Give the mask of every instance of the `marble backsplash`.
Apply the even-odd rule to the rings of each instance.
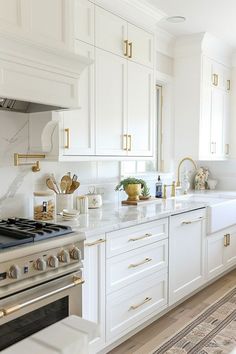
[[[120,206],[120,201],[125,198],[124,193],[119,193],[114,191],[116,185],[125,171],[121,167],[120,162],[115,161],[87,162],[57,162],[41,161],[41,171],[37,173],[33,173],[30,166],[15,167],[13,163],[14,152],[23,153],[28,153],[29,130],[27,114],[15,113],[0,111],[0,118],[0,187],[0,218],[14,216],[31,217],[33,209],[33,192],[47,190],[45,181],[49,174],[54,173],[55,177],[59,181],[64,174],[68,172],[77,174],[81,185],[75,195],[82,195],[88,193],[90,187],[95,186],[98,193],[102,194],[104,203],[111,202],[116,203]],[[155,183],[157,179],[158,172],[152,172],[138,177],[146,179],[152,195],[155,193]],[[163,181],[170,183],[172,180],[172,174],[162,175]],[[127,175],[130,171],[127,168]]]

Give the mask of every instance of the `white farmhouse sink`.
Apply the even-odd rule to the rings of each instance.
[[[200,202],[204,203],[207,207],[207,230],[208,234],[210,234],[228,227],[232,225],[236,224],[236,196],[229,195],[222,193],[217,193],[191,194],[183,196],[180,196],[175,199],[180,200],[188,200],[194,202]]]

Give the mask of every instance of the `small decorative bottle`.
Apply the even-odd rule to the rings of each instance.
[[[160,176],[158,176],[158,180],[156,184],[156,190],[155,197],[158,198],[162,198],[162,182]]]

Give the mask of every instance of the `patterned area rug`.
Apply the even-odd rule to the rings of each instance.
[[[152,353],[155,354],[228,354],[232,352],[236,349],[236,287],[225,295],[219,300],[202,312],[199,316],[194,319],[186,326],[163,344],[159,348]]]

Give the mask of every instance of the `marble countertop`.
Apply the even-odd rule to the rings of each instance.
[[[90,209],[88,213],[80,215],[77,221],[62,221],[61,217],[57,217],[57,223],[64,223],[71,226],[75,231],[80,233],[84,239],[107,232],[121,229],[142,223],[168,217],[177,214],[205,207],[208,205],[204,202],[199,202],[188,200],[180,200],[174,198],[172,199],[154,201],[141,206],[119,206],[116,204],[105,204],[101,209]]]

